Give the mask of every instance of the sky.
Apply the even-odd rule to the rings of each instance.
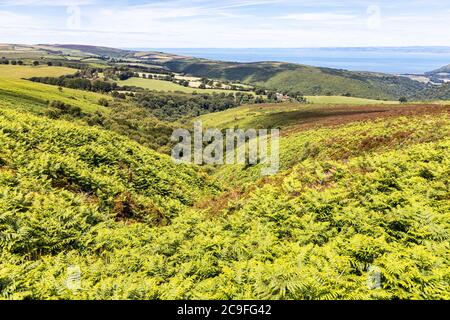
[[[353,0],[221,0],[122,0],[0,0],[0,43],[35,44],[41,43],[80,44],[98,45],[125,48],[264,48],[333,47],[399,46],[450,46],[450,0],[381,0],[377,1]]]

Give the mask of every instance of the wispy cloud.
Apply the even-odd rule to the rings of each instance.
[[[63,7],[71,6],[92,5],[99,2],[95,0],[37,0],[0,0],[0,6],[5,7],[22,6],[45,7],[49,7],[53,6],[58,7],[64,6]]]
[[[327,12],[324,12],[320,13],[303,13],[289,14],[282,16],[277,17],[275,18],[288,20],[309,21],[327,21],[325,22],[334,21],[338,21],[349,20],[357,18],[357,16],[356,15]]]
[[[448,26],[448,8],[443,1],[400,0],[396,1],[377,0],[378,5],[373,5],[373,1],[365,0],[225,0],[219,2],[214,0],[111,0],[59,0],[0,0],[0,42],[21,42],[82,43],[126,47],[277,47],[324,46],[429,45],[444,45],[450,43],[450,32]],[[75,30],[69,28],[67,22],[77,11],[65,9],[74,5],[79,6],[80,27]],[[375,24],[378,28],[369,28]]]

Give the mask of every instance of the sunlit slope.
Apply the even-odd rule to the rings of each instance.
[[[305,96],[306,100],[310,103],[321,104],[340,104],[353,105],[355,104],[359,105],[382,104],[398,104],[398,101],[392,101],[386,100],[388,101],[369,99],[359,98],[340,96]]]
[[[240,92],[238,91],[229,90],[221,89],[203,89],[190,87],[186,87],[169,81],[158,80],[152,79],[146,79],[133,77],[122,81],[118,81],[119,86],[132,86],[139,87],[150,90],[166,92],[176,92],[191,93],[195,92],[200,93],[221,93],[230,94]],[[249,92],[249,94],[254,94],[253,92]]]
[[[422,105],[418,104],[399,105],[395,104],[328,104],[309,104],[287,103],[274,104],[246,105],[216,113],[206,114],[194,119],[202,121],[204,127],[225,129],[230,128],[239,128],[243,129],[254,128],[280,128],[284,129],[302,125],[307,125],[311,127],[322,124],[323,122],[335,120],[336,123],[342,123],[342,121],[348,119],[352,121],[397,115],[404,115],[413,114],[419,112],[423,113],[432,112],[438,109],[445,108],[445,104],[441,106],[440,104],[426,104]]]
[[[2,243],[0,277],[2,284],[0,295],[6,298],[48,299],[53,298],[76,299],[449,299],[450,270],[449,241],[449,192],[450,142],[447,138],[437,142],[423,143],[384,153],[353,158],[346,162],[334,161],[305,162],[297,166],[287,175],[280,176],[277,183],[258,188],[243,199],[230,203],[223,213],[216,212],[214,217],[193,211],[184,211],[166,227],[153,227],[144,223],[127,224],[103,220],[92,214],[92,207],[72,207],[65,202],[73,203],[70,197],[56,197],[50,207],[38,213],[30,213],[29,203],[40,204],[38,195],[14,192],[1,205],[19,206],[15,214],[25,217],[18,226],[8,213],[2,213],[1,227],[5,236]],[[50,234],[38,226],[34,217],[47,216],[46,227],[53,223],[58,231],[62,222],[50,217],[66,217],[68,231],[78,228],[76,242],[71,242],[72,232]],[[66,240],[52,251],[34,256],[35,261],[24,260],[23,253],[41,245],[55,242],[61,238]],[[67,271],[69,266],[78,269],[81,275],[78,287],[67,287]],[[12,186],[15,182],[12,173],[2,170],[0,176]],[[50,209],[55,206],[66,208],[65,211]],[[95,227],[88,226],[93,221],[98,222]]]
[[[280,171],[288,170],[297,164],[307,160],[324,160],[328,159],[345,160],[351,157],[362,155],[370,155],[394,149],[400,150],[406,146],[425,142],[438,141],[450,136],[450,108],[443,106],[412,106],[379,113],[374,112],[352,114],[339,112],[335,115],[321,113],[317,109],[314,117],[307,117],[309,113],[302,113],[303,118],[291,119],[290,125],[281,128],[280,151]],[[220,181],[229,181],[233,185],[240,186],[244,183],[253,183],[261,178],[261,165],[249,166],[235,165],[218,166],[215,176]],[[359,112],[365,110],[359,108]]]
[[[35,76],[58,76],[66,74],[75,73],[74,69],[55,67],[39,67],[17,66],[0,66],[0,101],[3,103],[2,107],[8,107],[20,109],[26,109],[35,112],[44,112],[50,101],[60,101],[70,105],[78,107],[85,112],[93,112],[98,111],[108,112],[108,109],[103,107],[98,104],[100,98],[112,99],[108,96],[97,93],[57,87],[28,81],[20,78],[27,78]]]
[[[32,66],[4,65],[0,65],[0,78],[5,79],[18,79],[36,77],[57,77],[70,74],[74,74],[76,71],[75,69],[65,68],[66,67]]]
[[[90,127],[73,124],[67,121],[51,120],[0,108],[0,162],[2,197],[0,207],[5,217],[11,215],[21,215],[24,219],[15,221],[19,223],[44,223],[47,218],[57,224],[58,217],[49,217],[51,212],[83,219],[90,219],[84,214],[91,215],[92,219],[127,219],[157,223],[163,223],[179,213],[184,207],[192,205],[198,198],[215,190],[209,183],[205,175],[201,174],[197,168],[185,165],[176,165],[171,158],[153,151],[114,133]],[[61,225],[54,225],[61,232],[70,226],[76,228],[70,221],[60,221]],[[20,230],[9,229],[7,222],[7,233],[16,234],[20,239]],[[26,239],[25,234],[22,242],[17,246],[26,246],[27,241],[40,241],[36,239]],[[23,253],[31,253],[36,247]]]

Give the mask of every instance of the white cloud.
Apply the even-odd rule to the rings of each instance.
[[[289,20],[308,21],[321,21],[325,22],[334,21],[345,21],[353,19],[355,19],[358,17],[356,15],[344,14],[328,12],[323,12],[325,13],[304,13],[290,14],[278,17],[276,18],[281,19]]]
[[[92,0],[4,0],[0,0],[0,6],[6,7],[21,6],[69,6],[90,5],[94,4],[98,1]]]
[[[160,1],[131,6],[116,2],[102,5],[98,0],[79,0],[75,2],[91,6],[81,6],[80,30],[68,30],[66,21],[69,17],[64,8],[54,8],[51,14],[38,8],[33,12],[14,9],[14,5],[32,4],[38,6],[73,4],[75,1],[26,0],[0,1],[0,42],[43,43],[77,43],[94,44],[121,47],[293,47],[348,46],[444,45],[450,43],[450,32],[448,26],[448,12],[442,11],[420,15],[406,10],[393,12],[390,7],[381,6],[379,28],[369,28],[367,22],[370,17],[365,6],[352,6],[356,1],[345,2],[322,0],[313,2],[300,0],[273,0],[223,1],[219,4],[215,1],[191,0]],[[286,6],[303,3],[308,7],[291,10]],[[10,8],[4,7],[5,3],[15,4]]]

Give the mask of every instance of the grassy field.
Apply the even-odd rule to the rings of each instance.
[[[94,112],[98,110],[108,112],[108,108],[98,105],[98,99],[103,98],[111,100],[111,97],[97,93],[65,88],[59,91],[58,87],[44,84],[36,83],[26,80],[20,79],[36,76],[59,76],[74,73],[74,69],[54,67],[7,66],[0,66],[0,98],[4,104],[12,108],[20,108],[30,110],[34,112],[40,112],[43,107],[47,106],[49,101],[61,101],[70,105],[79,107],[86,112]]]
[[[305,105],[297,104],[284,103],[282,104],[247,105],[226,110],[218,113],[214,113],[203,115],[197,118],[202,121],[205,127],[214,128],[231,128],[235,127],[246,128],[256,121],[266,118],[271,115],[275,114],[288,113],[305,108]]]
[[[399,104],[399,101],[386,101],[370,99],[359,98],[340,96],[305,96],[305,97],[309,103],[322,104],[345,104],[349,105],[358,104],[362,105],[363,104],[367,105],[370,104]]]
[[[63,67],[59,67],[37,66],[38,67],[30,66],[24,66],[4,65],[0,65],[0,78],[5,79],[17,79],[35,77],[58,77],[63,75],[74,74],[77,70]]]
[[[173,92],[180,91],[178,92],[191,93],[195,92],[202,93],[227,93],[225,94],[240,92],[238,91],[227,90],[219,89],[202,89],[187,87],[182,86],[172,82],[168,81],[149,79],[135,78],[131,78],[124,81],[119,81],[118,84],[122,86],[134,86],[156,91]]]
[[[288,127],[302,122],[302,119],[308,119],[316,115],[325,116],[330,116],[340,114],[353,113],[352,109],[356,104],[343,105],[341,104],[336,105],[330,104],[310,104],[288,103],[282,103],[278,104],[248,105],[226,110],[222,112],[203,115],[197,118],[203,121],[204,126],[212,128],[231,128],[235,127],[244,128],[261,128]],[[401,108],[404,106],[396,105],[385,105],[365,104],[362,106],[370,106],[370,108],[363,107],[361,110],[370,110],[370,112],[389,110],[388,106],[392,108]]]

